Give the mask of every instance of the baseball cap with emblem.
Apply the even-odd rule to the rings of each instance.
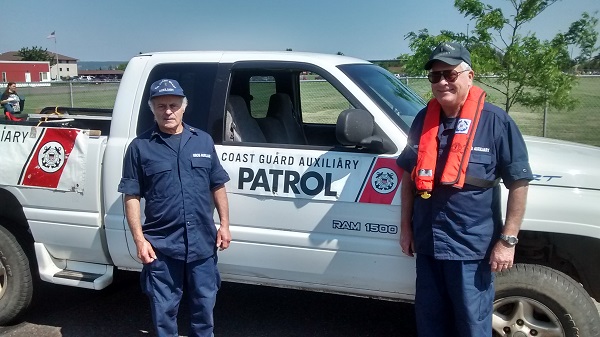
[[[429,70],[432,68],[434,61],[440,61],[450,65],[457,65],[464,61],[470,66],[472,66],[471,62],[470,53],[465,47],[458,43],[452,42],[442,42],[434,49],[430,55],[429,60],[424,67],[425,70]]]
[[[150,87],[150,99],[158,96],[171,95],[185,97],[183,90],[180,85],[176,80],[170,79],[162,79],[153,83]]]

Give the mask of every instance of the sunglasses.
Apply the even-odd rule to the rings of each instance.
[[[443,71],[432,71],[428,73],[428,78],[429,82],[433,84],[437,83],[441,81],[442,76],[449,82],[455,82],[461,73],[469,71],[470,70],[465,70],[458,72],[455,70],[445,70]]]

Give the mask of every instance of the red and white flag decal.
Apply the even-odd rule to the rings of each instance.
[[[43,128],[41,134],[32,150],[20,176],[18,184],[20,185],[53,188],[57,188],[69,157],[75,145],[75,141],[81,130],[75,129]]]
[[[357,198],[359,202],[364,203],[392,204],[393,201],[397,194],[401,181],[403,171],[397,166],[395,158],[377,158],[374,164],[369,172],[361,190]]]

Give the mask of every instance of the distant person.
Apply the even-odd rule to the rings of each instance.
[[[189,336],[213,336],[213,310],[220,285],[220,278],[217,266],[217,249],[227,249],[232,238],[229,231],[228,202],[224,184],[230,179],[220,163],[211,137],[201,130],[183,123],[182,118],[188,104],[182,88],[176,80],[164,79],[153,83],[150,88],[149,104],[155,119],[155,126],[134,139],[128,147],[124,160],[122,177],[118,190],[125,195],[125,213],[137,250],[137,255],[143,263],[141,278],[142,289],[150,299],[153,322],[158,336],[178,336],[177,318],[178,310],[184,289],[189,296],[191,317]],[[217,231],[213,218],[213,201],[220,219],[220,225]],[[140,202],[141,197],[145,199],[145,221],[142,226]]]
[[[396,161],[404,171],[401,192],[401,226],[400,245],[403,253],[409,256],[416,254],[416,285],[415,308],[418,336],[423,337],[491,337],[494,293],[494,273],[510,269],[514,264],[515,247],[525,209],[529,181],[533,179],[525,143],[517,125],[504,110],[485,101],[486,93],[480,88],[473,85],[474,72],[471,67],[470,52],[459,43],[443,42],[435,48],[425,66],[433,95],[427,106],[417,114],[409,132],[407,145]],[[508,190],[506,218],[502,221],[500,178]]]
[[[24,102],[24,98],[17,93],[17,86],[15,82],[8,82],[7,86],[5,90],[0,98],[0,104],[4,109],[4,113],[8,112],[12,114],[19,113],[23,112]]]

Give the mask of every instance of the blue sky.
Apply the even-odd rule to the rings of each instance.
[[[406,1],[396,0],[346,1],[314,0],[193,0],[95,1],[71,0],[22,0],[13,2],[11,12],[0,31],[0,52],[18,50],[23,47],[39,46],[83,61],[126,61],[140,52],[175,50],[284,50],[288,48],[298,51],[333,53],[340,51],[348,55],[370,60],[394,58],[401,54],[410,52],[404,34],[426,28],[435,35],[442,29],[466,32],[468,23],[472,30],[474,23],[461,16],[453,6],[454,1],[442,0],[418,0]],[[600,10],[600,0],[563,0],[554,4],[526,28],[544,39],[550,39],[559,31],[563,32],[586,11],[590,14]],[[486,0],[491,4],[504,6],[508,1]],[[56,32],[56,43],[47,37],[52,31]]]

